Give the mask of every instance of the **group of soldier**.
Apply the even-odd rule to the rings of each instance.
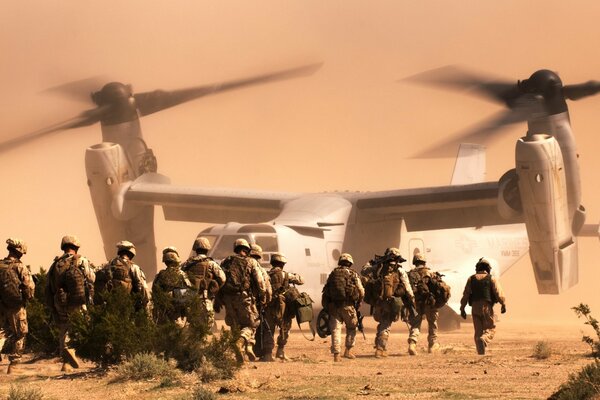
[[[225,309],[225,324],[239,331],[240,336],[236,343],[238,361],[274,361],[273,350],[277,344],[275,358],[288,361],[285,350],[293,319],[298,315],[295,305],[301,295],[295,286],[305,283],[301,275],[284,270],[287,260],[283,253],[270,254],[270,270],[266,270],[259,261],[263,259],[262,248],[243,239],[237,239],[233,244],[233,254],[223,260],[220,265],[207,255],[212,246],[207,238],[199,237],[194,241],[192,256],[182,263],[177,248],[170,246],[162,251],[165,268],[158,273],[149,289],[143,270],[133,262],[136,252],[134,244],[126,240],[116,244],[116,257],[99,268],[94,268],[85,256],[79,255],[80,241],[74,236],[67,235],[61,241],[62,255],[56,257],[48,271],[45,292],[45,300],[59,335],[59,353],[63,361],[63,369],[80,366],[74,351],[69,346],[70,317],[75,313],[85,312],[87,306],[99,301],[99,294],[119,289],[136,296],[136,308],[144,310],[158,322],[168,320],[184,328],[192,316],[209,329],[214,326],[215,312]],[[426,318],[429,326],[428,345],[429,352],[436,352],[440,347],[437,336],[438,309],[440,305],[431,293],[425,296],[420,295],[419,282],[434,281],[441,276],[428,268],[425,258],[418,254],[413,258],[414,269],[410,272],[412,280],[400,264],[405,261],[397,248],[388,248],[383,256],[366,264],[359,273],[352,269],[354,262],[350,254],[344,253],[339,257],[338,266],[330,273],[323,289],[322,304],[331,337],[331,352],[335,361],[355,358],[353,351],[359,319],[358,310],[364,299],[371,305],[374,319],[378,322],[375,344],[375,358],[386,357],[388,340],[392,323],[401,319],[409,323],[408,353],[415,356],[422,320]],[[27,245],[22,240],[10,238],[6,241],[8,254],[0,263],[0,316],[1,326],[6,340],[0,352],[8,356],[11,366],[20,360],[28,330],[25,304],[33,297],[35,287],[30,271],[20,260],[27,251]],[[469,303],[472,308],[476,348],[483,355],[494,334],[493,304],[499,302],[502,306],[502,313],[506,311],[504,296],[498,283],[490,274],[490,263],[482,257],[476,265],[476,274],[468,279],[461,302],[461,316],[466,319],[465,307]],[[196,295],[195,313],[190,313],[189,304],[184,301],[190,292]],[[341,357],[341,335],[342,325],[346,326],[345,351]],[[172,307],[159,307],[158,298],[166,299]],[[276,342],[274,336],[276,329],[279,333]]]

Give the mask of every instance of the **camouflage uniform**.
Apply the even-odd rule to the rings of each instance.
[[[396,275],[388,280],[394,284],[391,290],[394,297],[400,297],[405,301],[409,302],[410,306],[414,306],[414,295],[407,274],[402,268],[400,263],[407,260],[402,258],[398,249],[392,248],[386,249],[386,256],[392,254],[395,256],[394,261],[387,261],[383,264],[377,265],[373,265],[369,262],[362,267],[361,274],[365,280],[383,280],[383,275]],[[373,318],[378,322],[375,343],[375,357],[387,357],[387,344],[389,337],[392,323],[399,319],[401,313],[394,311],[393,306],[392,299],[383,299],[383,293],[378,293],[377,298],[373,305]]]
[[[416,305],[417,315],[411,319],[408,342],[409,346],[409,354],[416,355],[416,344],[420,335],[421,326],[424,316],[428,324],[428,346],[429,352],[433,352],[439,349],[438,336],[437,337],[438,327],[438,323],[439,313],[434,304],[430,304],[416,294]],[[433,278],[436,274],[427,267],[425,258],[420,255],[416,255],[413,260],[415,267],[412,271],[418,272],[420,277],[427,276]]]
[[[260,319],[259,325],[255,332],[255,343],[253,347],[254,354],[263,360],[263,355],[266,355],[268,349],[272,349],[274,346],[273,336],[275,327],[270,324],[266,318],[267,306],[272,302],[273,291],[269,275],[266,269],[261,262],[263,255],[263,251],[261,246],[257,244],[251,244],[250,249],[249,256],[255,259],[259,264],[265,288],[265,296],[263,300],[257,302],[257,309]]]
[[[255,259],[248,256],[251,247],[245,239],[237,239],[234,245],[234,255],[230,256],[223,261],[222,267],[226,274],[227,278],[226,283],[220,292],[219,296],[226,311],[225,321],[228,326],[240,329],[240,339],[236,344],[239,351],[240,362],[248,359],[252,362],[256,358],[252,349],[255,343],[255,332],[260,323],[257,308],[257,302],[260,301],[264,302],[266,295],[266,288],[261,265]],[[248,267],[250,285],[250,289],[244,290],[230,286],[229,266],[233,258],[242,258]]]
[[[354,347],[358,320],[355,304],[360,304],[365,296],[364,288],[358,273],[351,269],[353,262],[352,255],[345,253],[340,256],[338,262],[338,266],[329,276],[323,292],[322,305],[327,311],[329,315],[329,329],[331,333],[332,342],[331,347],[331,352],[334,356],[334,361],[341,361],[339,354],[341,350],[341,333],[342,325],[345,324],[346,328],[346,336],[344,357],[352,359],[355,357],[351,350]],[[346,281],[351,287],[347,287],[348,291],[352,289],[353,293],[342,301],[334,301],[332,298],[332,292],[330,288],[333,278],[339,269],[344,269],[348,277]]]
[[[497,302],[501,304],[501,313],[506,312],[505,298],[501,287],[499,283],[490,273],[491,268],[486,259],[480,259],[476,267],[476,273],[467,280],[461,301],[461,314],[466,320],[465,306],[470,303],[472,310],[472,316],[474,328],[474,339],[478,354],[485,354],[486,347],[491,343],[495,333],[495,327],[493,305]]]
[[[186,273],[193,287],[198,290],[199,298],[199,317],[202,323],[206,325],[209,329],[213,327],[215,323],[215,318],[214,303],[215,293],[224,285],[226,278],[225,274],[217,262],[213,260],[205,254],[211,248],[210,243],[205,237],[198,237],[194,243],[193,250],[197,254],[191,257],[181,265],[181,270]],[[208,262],[207,276],[210,276],[211,283],[209,284],[207,289],[199,290],[196,284],[196,278],[193,274],[193,267],[204,262]],[[217,284],[213,291],[212,285]]]
[[[68,332],[70,327],[69,318],[74,313],[86,311],[86,305],[74,305],[66,303],[60,299],[65,297],[64,289],[67,287],[61,286],[60,278],[61,278],[57,270],[59,263],[71,263],[83,273],[87,287],[88,295],[93,291],[93,286],[95,279],[95,273],[91,267],[88,259],[77,254],[80,244],[79,240],[73,236],[64,236],[61,242],[61,248],[64,252],[62,256],[56,257],[47,274],[46,295],[46,304],[51,311],[53,318],[58,330],[59,338],[59,352],[65,362],[69,360],[73,367],[78,367],[76,360],[73,360],[73,356],[68,345],[69,339]]]
[[[278,253],[271,255],[271,263],[273,267],[269,273],[270,276],[279,275],[278,282],[281,282],[280,286],[275,288],[271,302],[267,306],[265,315],[270,331],[270,340],[267,340],[264,350],[265,357],[267,361],[272,360],[272,351],[274,347],[274,337],[275,329],[279,326],[279,333],[277,339],[277,348],[276,357],[287,361],[284,348],[287,343],[294,315],[285,308],[289,305],[285,303],[285,296],[292,286],[289,285],[304,285],[304,279],[298,274],[282,270],[284,266],[287,262],[287,258]],[[283,311],[279,308],[284,304]]]
[[[181,270],[179,262],[180,261],[177,249],[173,247],[168,247],[163,250],[163,261],[166,265],[166,269],[160,270],[153,282],[152,289],[153,296],[155,300],[155,305],[153,310],[155,320],[159,323],[163,323],[168,320],[176,323],[180,326],[184,326],[186,322],[188,302],[187,302],[186,293],[192,290],[192,285],[188,278],[186,273]]]
[[[15,273],[20,283],[19,288],[22,300],[20,305],[16,304],[8,305],[0,301],[0,323],[6,339],[0,353],[7,354],[11,363],[17,362],[21,357],[24,345],[25,338],[28,332],[27,314],[25,306],[27,301],[33,297],[35,286],[29,270],[20,260],[21,256],[27,252],[27,247],[25,243],[18,239],[9,238],[6,242],[9,255],[0,262],[3,267],[12,269]]]

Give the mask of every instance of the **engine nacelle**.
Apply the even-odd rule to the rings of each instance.
[[[559,144],[551,135],[529,135],[519,140],[516,146],[516,174],[518,178],[518,185],[525,223],[530,244],[530,254],[539,294],[557,294],[578,282],[577,242],[572,232],[567,192],[567,186],[562,154]]]
[[[521,201],[521,197],[518,185],[519,178],[516,172],[516,169],[511,169],[504,174],[499,180],[498,201],[498,210],[500,215],[507,220],[511,220],[520,217],[523,213],[523,206]]]
[[[116,254],[115,244],[122,240],[128,240],[135,244],[137,252],[136,261],[146,273],[148,279],[152,279],[157,272],[156,250],[154,232],[154,208],[150,206],[131,206],[124,202],[124,195],[136,176],[128,160],[127,156],[120,145],[106,142],[89,147],[86,151],[85,161],[88,184],[104,246],[106,258],[111,260]]]

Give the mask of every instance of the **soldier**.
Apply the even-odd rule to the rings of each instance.
[[[350,359],[356,358],[352,351],[355,341],[356,332],[358,323],[357,310],[364,297],[365,292],[359,276],[351,267],[353,264],[353,259],[350,254],[344,253],[339,257],[338,265],[329,275],[323,290],[322,303],[323,308],[328,310],[329,318],[329,327],[332,339],[331,350],[335,362],[341,361],[340,355],[341,347],[341,334],[342,324],[346,324],[346,336],[344,357]]]
[[[6,339],[1,350],[1,354],[7,354],[10,362],[7,373],[11,373],[11,366],[20,361],[25,339],[28,332],[28,326],[26,308],[26,302],[33,297],[35,286],[28,268],[21,262],[21,258],[27,251],[27,246],[22,240],[11,238],[6,240],[8,253],[7,257],[0,261],[0,313],[1,325]]]
[[[129,293],[140,295],[141,307],[145,308],[149,313],[151,295],[147,284],[145,275],[141,268],[131,260],[136,256],[136,249],[133,243],[126,241],[121,241],[116,244],[117,252],[117,256],[97,272],[95,288],[96,294],[99,295],[104,291],[110,291],[118,287]]]
[[[366,264],[361,271],[361,275],[372,284],[367,285],[372,292],[365,295],[373,299],[371,303],[373,307],[373,317],[378,323],[375,344],[375,358],[387,357],[387,344],[392,323],[400,318],[403,305],[409,309],[415,309],[414,295],[406,272],[402,268],[401,263],[406,261],[401,255],[398,248],[388,248],[378,264],[377,260]]]
[[[73,313],[86,311],[86,305],[91,303],[95,278],[95,274],[86,258],[78,254],[80,243],[77,237],[68,234],[61,239],[61,249],[64,253],[60,256],[56,257],[48,272],[46,290],[46,303],[52,314],[53,320],[59,330],[59,353],[63,360],[63,370],[68,370],[67,363],[76,369],[80,366],[76,356],[74,350],[68,347],[69,318]]]
[[[480,258],[475,267],[476,273],[467,280],[461,301],[461,307],[460,309],[462,318],[466,319],[465,307],[468,303],[472,308],[472,316],[475,333],[474,338],[478,355],[484,355],[487,347],[493,338],[495,333],[495,328],[493,306],[497,302],[501,304],[501,314],[506,312],[505,298],[501,287],[499,283],[491,274],[491,266],[488,260],[484,258]]]
[[[292,285],[300,285],[304,284],[304,279],[298,274],[282,270],[287,262],[286,257],[279,253],[273,253],[270,261],[272,268],[269,272],[270,279],[273,290],[273,298],[266,308],[266,319],[270,328],[271,339],[267,341],[270,345],[265,348],[263,357],[261,357],[261,361],[273,361],[272,353],[274,341],[273,338],[276,327],[279,327],[279,333],[277,339],[277,344],[276,357],[284,361],[290,360],[286,357],[284,348],[288,339],[294,315],[291,302],[293,298],[299,295],[298,291]],[[295,295],[290,296],[294,291]]]
[[[208,239],[204,237],[199,237],[195,239],[192,250],[197,254],[191,257],[181,265],[181,270],[185,272],[192,286],[197,292],[199,296],[199,317],[202,323],[210,330],[215,325],[215,315],[213,303],[216,295],[219,290],[224,284],[226,279],[225,274],[219,265],[211,258],[207,256],[208,252],[212,247]]]
[[[262,276],[261,265],[253,258],[249,257],[250,247],[246,239],[237,239],[234,243],[234,254],[226,258],[222,263],[222,267],[226,275],[226,282],[219,294],[226,311],[225,321],[228,326],[240,328],[240,337],[236,344],[238,351],[238,360],[242,362],[247,360],[254,361],[256,357],[252,349],[255,343],[255,331],[260,322],[256,303],[264,303],[266,292],[265,284]]]
[[[269,324],[266,318],[266,309],[268,305],[271,302],[273,293],[269,275],[265,267],[263,267],[261,263],[263,256],[263,251],[261,246],[257,244],[252,244],[250,251],[249,256],[253,258],[259,263],[262,276],[265,286],[265,299],[263,303],[257,303],[257,310],[259,314],[260,323],[255,333],[255,342],[253,349],[254,355],[262,359],[265,352],[265,348],[272,350],[274,346],[273,337],[274,331],[274,327]]]
[[[439,314],[434,302],[428,292],[424,294],[420,287],[424,283],[424,279],[428,279],[434,277],[435,273],[427,266],[425,257],[420,254],[416,254],[413,258],[413,265],[416,267],[409,273],[412,278],[413,290],[415,295],[417,315],[410,320],[410,328],[408,342],[408,353],[411,355],[417,355],[417,350],[416,346],[420,332],[421,326],[424,316],[428,324],[428,352],[433,353],[439,350],[440,346],[437,339],[438,323]]]
[[[179,326],[182,327],[186,324],[187,310],[189,303],[189,295],[188,290],[191,290],[192,285],[185,272],[181,271],[179,254],[175,247],[170,246],[163,249],[163,256],[162,261],[166,264],[166,269],[160,270],[153,282],[152,289],[154,300],[154,317],[157,323],[163,323],[168,320],[174,322]]]

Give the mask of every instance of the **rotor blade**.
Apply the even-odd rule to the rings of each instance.
[[[43,90],[42,93],[47,94],[61,95],[77,101],[90,102],[91,100],[91,93],[101,89],[106,82],[106,77],[100,75],[66,83]]]
[[[10,139],[7,141],[0,143],[0,153],[32,141],[43,136],[57,132],[61,130],[77,128],[78,127],[87,126],[99,121],[111,106],[104,106],[98,108],[87,110],[75,117],[67,120],[33,132]]]
[[[502,103],[510,107],[512,101],[520,95],[516,84],[508,81],[504,81],[493,77],[485,76],[470,72],[456,66],[451,65],[427,71],[401,79],[408,82],[442,87],[453,90],[468,91],[476,92],[480,95],[489,100]]]
[[[566,98],[572,100],[578,100],[582,98],[597,94],[600,90],[600,81],[589,81],[582,84],[571,85],[567,85],[563,87],[563,93]]]
[[[408,158],[442,158],[451,157],[456,154],[456,149],[460,143],[464,143],[489,144],[493,139],[497,138],[505,126],[511,124],[525,121],[533,115],[530,111],[534,108],[527,108],[525,105],[515,110],[509,110],[501,111],[485,121],[462,133],[429,147],[422,151]],[[539,112],[541,110],[536,107],[535,110]]]
[[[317,71],[322,65],[322,63],[318,63],[262,75],[220,83],[173,91],[165,91],[159,90],[151,92],[139,93],[134,95],[139,112],[143,116],[172,107],[191,100],[208,95],[258,84],[262,84],[275,81],[310,75]]]

